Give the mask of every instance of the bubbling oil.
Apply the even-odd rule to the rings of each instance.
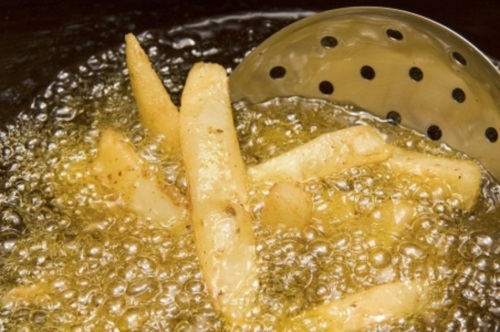
[[[305,183],[302,187],[313,195],[313,222],[302,232],[290,230],[276,232],[257,226],[259,259],[261,265],[262,301],[276,317],[292,317],[309,307],[356,292],[374,285],[408,279],[423,278],[439,286],[435,288],[425,312],[397,322],[384,323],[371,328],[375,331],[422,331],[495,331],[498,327],[498,260],[500,252],[499,235],[498,185],[485,174],[482,196],[473,212],[464,212],[459,209],[455,198],[435,200],[424,179],[392,173],[385,165],[371,165],[349,169],[339,174]],[[392,144],[418,151],[451,158],[465,158],[462,154],[415,133],[349,107],[336,106],[324,101],[291,97],[271,101],[260,105],[251,105],[244,102],[235,105],[237,128],[245,160],[249,164],[259,163],[329,131],[362,124],[376,127]],[[416,209],[416,214],[405,228],[395,236],[385,229],[385,224],[373,217],[384,203],[392,200],[408,200]],[[262,200],[270,186],[265,184],[252,187],[252,207],[257,219],[262,206]]]
[[[122,130],[154,172],[161,174],[165,185],[176,185],[184,195],[187,189],[182,163],[162,151],[161,145],[141,128],[125,71],[123,47],[95,55],[71,71],[62,71],[41,95],[35,97],[29,110],[0,134],[1,153],[0,228],[0,266],[1,328],[11,331],[227,331],[232,329],[213,305],[201,276],[192,235],[175,236],[164,229],[156,228],[140,216],[112,207],[115,197],[90,176],[88,166],[95,156],[100,133],[109,126]],[[396,321],[385,322],[369,328],[375,331],[493,331],[498,328],[500,273],[499,210],[499,186],[486,174],[481,198],[473,212],[462,212],[453,199],[433,200],[424,182],[412,177],[401,178],[380,164],[353,168],[336,175],[301,184],[313,196],[314,220],[303,230],[270,231],[259,220],[263,198],[270,188],[266,183],[250,187],[251,206],[256,236],[260,286],[257,301],[243,329],[250,331],[276,331],[281,323],[311,307],[375,285],[406,279],[423,278],[437,286],[425,312]],[[235,124],[245,162],[251,166],[299,145],[323,133],[358,124],[369,124],[383,132],[391,143],[427,153],[458,158],[462,155],[412,132],[376,119],[349,106],[341,107],[321,101],[291,97],[254,105],[243,102],[234,105]],[[231,72],[249,46],[255,45],[272,32],[298,17],[251,15],[204,22],[165,31],[145,32],[140,39],[177,102],[188,68],[201,59],[223,63]],[[388,234],[371,219],[380,205],[392,199],[406,199],[416,207],[417,214],[399,235]],[[6,294],[15,289],[24,295],[24,300],[11,301]],[[241,40],[240,44],[218,42],[223,34],[226,40]]]

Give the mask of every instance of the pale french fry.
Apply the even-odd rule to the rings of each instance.
[[[460,160],[433,156],[420,153],[399,148],[395,148],[393,157],[387,160],[386,163],[390,168],[398,172],[409,173],[424,177],[426,185],[445,183],[449,186],[452,193],[460,196],[463,203],[463,209],[466,210],[473,208],[479,195],[481,182],[481,169],[475,162],[468,160]]]
[[[195,236],[196,246],[203,276],[216,305],[228,320],[237,322],[242,319],[249,305],[253,302],[258,284],[254,236],[247,204],[248,199],[245,166],[243,162],[233,122],[226,72],[220,65],[199,63],[190,70],[181,100],[180,127],[182,153],[187,175],[192,208],[192,224]]]
[[[392,146],[386,144],[380,134],[373,128],[366,126],[355,126],[322,135],[302,145],[258,165],[249,167],[248,174],[253,182],[268,181],[280,182],[288,180],[299,181],[304,181],[314,177],[321,177],[333,174],[352,167],[384,161],[392,155]]]
[[[99,151],[93,163],[93,173],[97,180],[107,187],[114,189],[120,196],[121,206],[139,215],[149,219],[156,225],[181,231],[186,227],[187,210],[182,206],[176,204],[155,179],[155,175],[150,172],[131,144],[126,142],[124,137],[118,132],[112,129],[107,129],[102,134],[98,147]]]
[[[282,228],[295,228],[302,229],[310,222],[312,215],[312,201],[311,194],[298,186],[287,183],[276,183],[270,190],[269,194],[264,200],[264,206],[261,213],[261,218],[263,223],[274,229]]]
[[[152,134],[164,136],[162,142],[165,148],[174,153],[180,153],[180,148],[178,122],[179,115],[177,108],[172,102],[169,95],[160,79],[152,67],[150,61],[136,38],[133,34],[126,34],[126,61],[132,87],[139,113],[142,126],[148,129]]]
[[[397,282],[375,286],[364,291],[350,295],[342,299],[329,302],[307,311],[288,322],[283,329],[284,332],[297,331],[309,331],[315,328],[321,327],[321,331],[334,331],[338,332],[363,331],[377,323],[389,321],[404,317],[417,312],[425,305],[425,300],[426,288],[421,280],[415,280],[410,282]]]

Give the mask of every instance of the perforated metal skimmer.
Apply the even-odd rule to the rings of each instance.
[[[293,95],[314,98],[321,98],[341,103],[352,104],[369,111],[382,118],[392,118],[405,126],[427,134],[432,140],[440,140],[478,159],[496,178],[500,180],[500,74],[488,58],[462,37],[438,23],[417,15],[393,9],[374,7],[353,7],[324,12],[299,21],[278,32],[255,49],[236,69],[230,77],[230,86],[233,101],[246,100],[260,102],[274,98]]]

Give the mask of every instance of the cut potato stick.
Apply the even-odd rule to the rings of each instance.
[[[133,34],[126,34],[126,60],[132,88],[138,109],[142,126],[155,135],[163,135],[163,146],[173,153],[180,153],[180,148],[178,122],[179,115],[177,108],[172,102],[169,95],[160,79],[152,67],[150,61]]]
[[[329,302],[312,309],[294,318],[284,326],[283,331],[307,331],[316,330],[320,326],[322,331],[334,331],[338,332],[359,331],[363,331],[377,323],[389,321],[401,318],[410,315],[419,311],[424,304],[425,298],[425,287],[423,282],[419,280],[415,280],[410,282],[398,282],[376,286],[361,292],[349,295],[342,299]]]
[[[233,122],[226,72],[220,65],[199,63],[191,69],[182,95],[180,119],[181,148],[187,176],[192,209],[192,221],[197,251],[204,279],[217,306],[229,321],[237,322],[242,319],[248,306],[253,302],[258,282],[256,265],[255,242],[248,206],[247,188],[245,168],[241,154]]]
[[[283,228],[295,228],[302,229],[310,222],[312,215],[312,199],[311,194],[307,192],[303,189],[295,185],[287,183],[276,183],[270,190],[269,194],[264,200],[264,206],[261,213],[261,218],[264,224],[274,229]]]
[[[433,156],[420,153],[399,148],[395,148],[393,157],[387,160],[386,163],[390,168],[397,172],[408,173],[424,177],[426,184],[430,185],[434,182],[439,183],[446,183],[450,188],[450,192],[460,196],[463,203],[463,210],[469,210],[475,205],[480,191],[481,179],[481,169],[475,162],[468,160],[460,160]]]
[[[170,196],[166,193],[138,155],[132,145],[126,142],[124,137],[118,132],[112,129],[108,129],[103,132],[98,146],[99,150],[93,165],[93,173],[99,182],[119,193],[122,207],[151,220],[155,225],[171,228],[176,231],[186,229],[187,210],[183,207],[177,205]]]
[[[392,146],[386,144],[380,134],[373,128],[366,126],[356,126],[321,135],[305,144],[295,148],[276,157],[248,169],[248,174],[253,182],[268,181],[273,181],[277,182],[289,180],[298,181],[305,181],[314,177],[322,177],[340,172],[346,169],[357,166],[384,161],[392,155]]]

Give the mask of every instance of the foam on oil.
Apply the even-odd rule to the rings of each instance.
[[[141,129],[129,85],[121,47],[97,54],[71,71],[62,71],[41,95],[35,97],[31,107],[0,135],[2,157],[0,191],[0,297],[15,288],[25,293],[24,300],[3,300],[0,315],[2,328],[15,331],[49,331],[62,330],[85,331],[218,331],[231,329],[213,305],[201,277],[191,233],[177,238],[166,230],[153,228],[146,219],[113,207],[116,197],[89,176],[88,165],[96,153],[96,146],[102,129],[113,127],[124,132],[153,170],[162,174],[166,185],[175,184],[184,194],[187,188],[182,164],[161,151],[161,145]],[[413,178],[398,178],[381,165],[349,169],[341,174],[305,183],[304,187],[314,197],[314,222],[303,231],[271,231],[260,224],[259,217],[263,196],[269,188],[264,185],[251,187],[251,203],[257,240],[260,287],[258,301],[245,328],[250,331],[275,331],[282,321],[326,300],[336,299],[373,285],[418,277],[438,285],[426,311],[399,321],[382,323],[372,330],[433,331],[492,331],[498,328],[500,272],[499,212],[498,205],[499,185],[487,177],[477,208],[469,213],[461,213],[453,199],[433,200],[425,183]],[[322,102],[290,98],[259,105],[235,104],[235,122],[245,160],[249,164],[258,163],[326,132],[361,123],[373,125],[386,134],[391,143],[420,151],[452,157],[463,157],[457,153],[415,134],[371,117],[350,107],[340,107]],[[294,15],[267,16],[252,15],[205,21],[165,31],[146,32],[141,37],[142,43],[173,97],[178,102],[187,72],[194,62],[203,60],[221,63],[230,71],[241,59],[246,51],[271,33],[298,18]],[[416,206],[417,215],[396,238],[374,226],[372,217],[383,202],[405,198]]]

